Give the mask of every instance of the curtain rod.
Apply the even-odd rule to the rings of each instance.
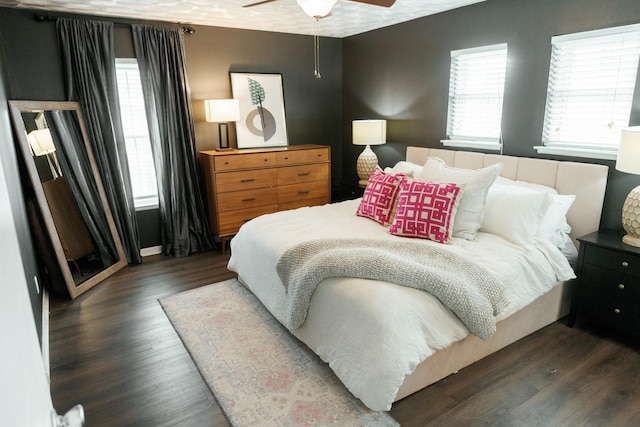
[[[38,22],[47,22],[56,21],[59,17],[49,15],[35,14],[34,19]],[[192,34],[196,31],[194,27],[182,24],[178,24],[182,26],[178,29],[185,34]],[[132,24],[113,22],[114,26],[131,27]]]

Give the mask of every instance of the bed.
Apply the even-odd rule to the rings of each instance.
[[[565,252],[558,245],[545,242],[523,245],[482,229],[470,240],[452,236],[445,245],[426,239],[409,239],[388,233],[390,228],[355,213],[362,201],[357,199],[338,203],[264,215],[246,223],[232,240],[229,267],[275,317],[331,367],[352,394],[373,410],[389,410],[393,403],[447,376],[559,319],[568,313],[573,273]],[[476,326],[469,326],[456,309],[446,306],[429,292],[371,277],[325,277],[314,289],[301,323],[291,323],[291,303],[286,297],[293,292],[290,283],[286,291],[282,278],[282,258],[308,243],[337,241],[342,245],[358,239],[377,245],[377,249],[415,243],[421,246],[413,252],[444,247],[455,260],[475,260],[504,286],[500,310],[493,312],[494,329],[487,335],[469,333]],[[608,172],[607,166],[408,146],[406,160],[411,165],[424,165],[437,159],[452,170],[499,170],[499,181],[534,183],[544,188],[552,188],[560,195],[571,195],[572,202],[566,216],[567,238],[575,244],[575,238],[598,229]],[[349,264],[361,270],[375,270],[374,266],[362,268],[363,258],[349,258]],[[342,251],[345,258],[362,253],[370,256],[369,248]],[[467,184],[460,184],[462,197],[472,192]],[[518,204],[514,203],[508,210],[517,216]],[[492,209],[499,205],[493,195]]]

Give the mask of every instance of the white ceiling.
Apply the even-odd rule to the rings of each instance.
[[[249,8],[241,7],[258,0],[0,0],[0,6],[35,9],[45,9],[51,12],[63,12],[173,22],[188,24],[216,26],[310,35],[314,33],[314,20],[306,15],[294,0],[281,0]],[[468,5],[481,2],[486,0],[399,0],[390,8],[369,5],[347,0],[338,0],[330,15],[319,21],[317,31],[321,36],[342,38]]]

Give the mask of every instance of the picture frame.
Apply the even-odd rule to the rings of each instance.
[[[283,87],[281,74],[251,73],[231,72],[230,77],[233,98],[239,101],[240,118],[236,123],[237,149],[250,148],[288,146]]]

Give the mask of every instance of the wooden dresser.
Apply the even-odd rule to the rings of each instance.
[[[330,202],[331,187],[330,170],[330,147],[318,145],[298,145],[278,148],[249,149],[226,151],[202,151],[199,155],[200,165],[205,179],[210,226],[214,234],[222,238],[222,250],[225,251],[227,239],[235,234],[244,223],[260,215],[304,206],[321,205]]]
[[[577,286],[574,292],[570,317],[568,322],[569,326],[573,326],[577,316],[582,315],[618,331],[640,336],[640,248],[627,245],[621,242],[621,235],[614,231],[599,231],[579,238],[580,248],[576,273],[578,277]]]

